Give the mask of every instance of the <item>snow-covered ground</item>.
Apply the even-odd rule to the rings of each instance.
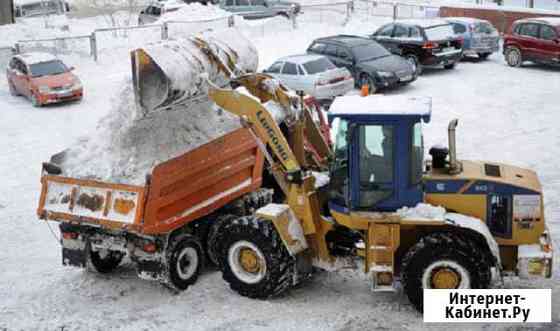
[[[420,316],[402,295],[370,293],[368,280],[358,271],[344,270],[334,273],[320,273],[311,281],[278,298],[266,301],[251,300],[239,296],[229,289],[217,271],[207,270],[195,286],[180,294],[174,294],[157,283],[139,280],[129,265],[122,265],[115,274],[106,276],[62,267],[56,227],[38,221],[35,215],[39,193],[40,163],[72,143],[79,137],[95,131],[98,120],[107,113],[123,82],[130,78],[128,58],[115,56],[99,65],[79,56],[66,56],[65,60],[76,67],[85,87],[85,99],[80,103],[34,109],[26,99],[10,97],[5,79],[0,79],[0,192],[0,330],[280,330],[446,330],[450,325],[423,324]],[[458,151],[461,158],[493,160],[533,168],[538,172],[544,187],[546,215],[557,249],[560,242],[560,140],[558,99],[560,88],[560,70],[535,66],[516,69],[506,66],[501,55],[495,54],[487,62],[465,61],[454,70],[429,70],[410,86],[386,92],[390,95],[402,94],[433,97],[433,116],[424,133],[427,146],[446,143],[448,120],[459,117]],[[355,17],[347,26],[303,23],[296,32],[281,28],[286,21],[270,20],[252,37],[259,51],[261,69],[270,64],[278,57],[303,52],[314,38],[335,33],[369,33],[384,20],[361,20]],[[553,288],[553,324],[530,326],[545,330],[560,330],[560,288],[558,267],[552,280],[533,282],[507,279],[506,288]],[[478,330],[517,329],[520,325],[453,325],[456,330]]]

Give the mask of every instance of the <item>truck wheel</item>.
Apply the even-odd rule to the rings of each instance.
[[[123,252],[115,251],[103,250],[101,251],[91,251],[90,256],[90,260],[92,265],[97,272],[102,273],[109,273],[116,269],[121,262],[124,256]]]
[[[514,67],[519,67],[522,65],[523,61],[522,54],[520,50],[518,48],[509,46],[506,50],[505,53],[505,59],[509,66]]]
[[[450,232],[440,232],[427,235],[409,250],[403,259],[401,277],[404,290],[413,306],[419,311],[423,312],[423,288],[439,289],[468,288],[486,288],[490,281],[490,265],[478,246],[469,240]]]
[[[169,244],[167,262],[168,260],[168,285],[178,290],[185,290],[191,285],[195,283],[200,273],[204,258],[202,246],[200,242],[196,237],[189,235],[183,235],[176,238]]]
[[[214,265],[219,266],[221,261],[220,260],[219,255],[222,249],[222,244],[223,244],[220,240],[220,235],[225,225],[226,225],[234,221],[238,217],[234,215],[223,215],[218,217],[211,226],[208,234],[207,245],[207,253],[210,260]]]
[[[290,256],[274,226],[271,222],[252,216],[247,216],[236,219],[232,222],[225,225],[218,239],[223,242],[220,255],[223,278],[230,285],[231,289],[243,296],[253,298],[264,299],[280,293],[286,290],[292,285],[295,269],[295,259]]]

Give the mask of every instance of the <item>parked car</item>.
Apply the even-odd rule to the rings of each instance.
[[[453,69],[462,56],[462,39],[456,36],[451,25],[446,21],[438,19],[427,19],[417,20],[411,19],[409,20],[400,20],[385,25],[378,29],[371,37],[383,45],[394,54],[400,55],[408,59],[410,63],[415,66],[417,74],[421,74],[424,66],[443,65],[445,69]]]
[[[496,28],[488,21],[475,18],[459,17],[449,17],[444,19],[451,24],[456,36],[463,38],[463,55],[473,55],[477,56],[481,59],[486,59],[493,53],[499,51],[499,45],[500,37]]]
[[[345,68],[337,68],[329,59],[324,56],[318,55],[296,55],[278,59],[268,68],[263,71],[278,79],[287,86],[294,90],[301,90],[319,100],[327,99],[331,99],[337,96],[345,94],[354,88],[354,80],[350,72]]]
[[[338,67],[343,67],[348,69],[351,73],[358,87],[368,83],[371,93],[381,89],[409,83],[416,79],[415,72],[415,68],[405,59],[399,56],[391,54],[388,50],[378,43],[367,38],[355,36],[343,35],[339,35],[316,39],[307,50],[308,54],[318,54],[326,56]]]
[[[301,10],[301,7],[299,3],[286,1],[272,0],[220,0],[219,5],[222,9],[242,16],[247,19],[255,19],[273,17],[279,15],[288,17],[291,10],[293,10],[295,14],[299,14]]]
[[[507,63],[513,67],[518,67],[522,65],[524,61],[531,61],[537,63],[551,65],[560,65],[560,18],[542,17],[544,18],[535,18],[519,20],[513,23],[509,33],[504,36],[503,52]]]
[[[138,24],[141,25],[148,24],[152,24],[158,20],[167,13],[179,10],[179,9],[188,5],[184,1],[178,0],[169,0],[165,1],[161,1],[153,2],[140,12],[138,19]]]
[[[22,95],[30,99],[34,107],[39,107],[46,104],[56,103],[68,101],[81,100],[83,96],[83,88],[80,79],[72,73],[73,68],[69,68],[60,60],[51,54],[45,53],[25,53],[27,54],[15,55],[10,61],[7,70],[7,79],[10,93],[15,96]]]

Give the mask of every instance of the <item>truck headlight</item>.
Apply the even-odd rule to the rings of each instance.
[[[50,93],[51,91],[50,87],[46,85],[43,85],[38,87],[38,91],[41,93]]]

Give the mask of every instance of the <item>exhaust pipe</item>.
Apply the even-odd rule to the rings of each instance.
[[[459,174],[462,170],[462,164],[457,160],[456,141],[456,128],[458,124],[458,119],[453,119],[449,124],[448,128],[449,150],[449,174]]]

